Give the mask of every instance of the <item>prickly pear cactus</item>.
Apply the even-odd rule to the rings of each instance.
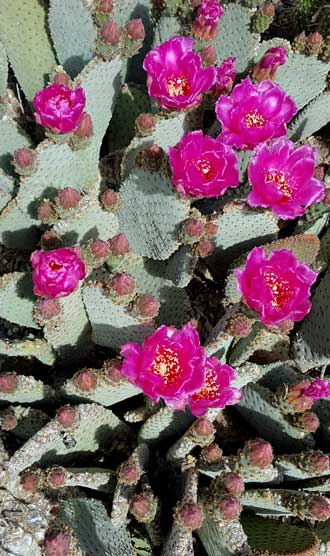
[[[329,17],[322,2],[305,1],[221,0],[0,0],[0,556],[328,556],[330,543],[330,462],[329,455],[330,423],[329,244],[330,182]]]

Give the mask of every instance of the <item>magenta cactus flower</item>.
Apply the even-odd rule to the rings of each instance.
[[[236,72],[235,68],[236,58],[234,57],[230,57],[222,61],[220,66],[216,67],[217,73],[216,81],[215,83],[208,93],[209,94],[214,97],[218,97],[221,95],[227,95],[231,92],[236,76]]]
[[[227,144],[242,150],[253,149],[260,143],[270,139],[286,135],[286,125],[298,111],[294,100],[282,90],[280,86],[268,81],[263,81],[255,86],[248,77],[234,87],[230,96],[220,96],[216,104],[216,115],[222,126],[222,134],[218,137]]]
[[[285,64],[287,51],[283,46],[279,46],[268,49],[259,62],[254,66],[252,74],[255,79],[259,82],[266,79],[270,80],[274,80],[276,75],[277,68],[281,65]]]
[[[318,400],[322,398],[330,397],[330,382],[328,381],[317,378],[311,382],[309,386],[304,390],[303,395],[310,398],[314,400]]]
[[[147,74],[147,83],[149,95],[156,100],[159,105],[163,108],[171,110],[181,110],[197,106],[201,103],[203,93],[212,87],[216,79],[216,69],[213,67],[208,67],[203,70],[201,57],[193,51],[193,47],[194,41],[188,37],[176,36],[165,42],[148,53],[145,58],[143,66]]]
[[[164,398],[166,405],[179,409],[184,409],[188,395],[195,392],[203,386],[205,374],[204,370],[206,357],[203,349],[200,345],[199,335],[194,326],[188,323],[180,331],[172,326],[162,326],[151,336],[146,339],[142,346],[135,343],[128,343],[122,346],[121,351],[123,362],[121,372],[131,382],[138,387],[155,403],[160,398]]]
[[[34,294],[46,298],[51,298],[55,299],[68,296],[76,290],[80,280],[84,279],[87,273],[86,267],[84,263],[78,256],[76,249],[72,248],[60,248],[48,252],[40,251],[34,251],[31,256],[31,261],[33,269],[32,277],[34,285]]]
[[[317,161],[317,154],[314,148],[307,146],[295,147],[294,143],[284,138],[276,139],[272,144],[263,143],[257,147],[248,167],[248,175],[252,190],[247,199],[248,204],[253,207],[259,206],[271,209],[276,215],[285,220],[293,219],[304,214],[309,206],[322,200],[325,195],[325,184],[313,177]]]
[[[205,370],[205,378],[202,388],[193,394],[189,396],[188,403],[190,407],[192,414],[197,417],[204,416],[208,408],[212,407],[221,409],[228,405],[233,405],[239,402],[243,396],[241,390],[230,386],[231,383],[236,377],[235,371],[227,364],[221,364],[216,357],[210,357],[206,359]]]
[[[70,133],[78,129],[81,116],[85,107],[86,102],[84,90],[80,87],[72,89],[64,85],[60,85],[55,83],[37,92],[33,101],[33,105],[36,111],[35,116],[37,123],[47,128],[53,132],[60,134]]]
[[[255,247],[248,255],[245,268],[235,270],[238,289],[241,294],[246,305],[259,314],[260,321],[266,326],[270,327],[277,326],[280,322],[288,320],[293,322],[300,321],[307,315],[311,308],[310,295],[310,287],[316,280],[318,274],[312,270],[305,264],[299,261],[290,250],[274,250],[268,259],[262,247]]]
[[[172,182],[180,194],[184,196],[190,196],[195,198],[206,197],[213,197],[221,195],[230,187],[237,187],[239,183],[238,157],[232,149],[217,139],[214,139],[208,136],[204,136],[202,131],[198,130],[190,133],[182,137],[177,147],[170,147],[169,152],[169,156],[172,173]]]
[[[213,40],[217,32],[219,20],[223,16],[224,12],[223,8],[218,0],[202,0],[202,1],[198,9],[197,16],[194,22],[192,30],[193,35],[197,38],[204,40]]]

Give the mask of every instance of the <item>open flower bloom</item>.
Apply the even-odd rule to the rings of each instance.
[[[236,57],[230,57],[222,61],[220,66],[216,67],[217,73],[216,81],[212,88],[208,92],[209,96],[218,97],[221,95],[227,95],[231,92],[236,76],[236,72],[235,67]]]
[[[246,305],[259,314],[260,321],[268,327],[277,326],[280,322],[288,320],[293,322],[302,320],[310,310],[311,306],[310,297],[310,287],[316,281],[317,273],[312,270],[305,264],[299,261],[291,251],[285,249],[272,251],[268,259],[262,247],[255,247],[248,255],[245,268],[235,270],[238,288]]]
[[[201,388],[204,382],[206,357],[203,349],[200,345],[199,335],[194,326],[188,323],[179,330],[172,326],[162,326],[151,336],[146,339],[142,346],[135,343],[128,343],[122,346],[120,354],[124,357],[121,371],[132,383],[138,387],[155,403],[160,397],[164,399],[166,404],[177,409],[184,409],[188,395]]]
[[[253,207],[259,206],[272,209],[274,213],[284,220],[293,219],[304,214],[309,206],[322,200],[325,194],[325,185],[313,177],[317,161],[317,155],[314,148],[307,146],[295,147],[294,143],[284,138],[276,139],[272,144],[264,143],[258,146],[248,166],[248,175],[252,190],[247,199],[247,203]]]
[[[143,67],[147,73],[147,83],[149,95],[156,100],[161,107],[172,110],[180,110],[190,108],[199,105],[202,99],[202,94],[206,91],[214,84],[216,77],[216,68],[210,67],[203,69],[201,57],[192,51],[194,42],[191,38],[176,36],[165,42],[148,53],[144,61]]]
[[[290,386],[287,392],[287,402],[293,407],[296,412],[300,412],[302,413],[311,409],[315,401],[324,398],[330,397],[330,382],[318,378],[314,380],[307,380]]]
[[[189,396],[188,403],[190,407],[192,414],[197,417],[203,416],[206,412],[208,408],[223,408],[227,405],[233,405],[240,401],[243,396],[241,390],[230,386],[232,380],[236,378],[235,372],[228,364],[221,364],[216,357],[210,357],[206,359],[205,370],[205,379],[202,388],[193,394]]]
[[[270,80],[274,80],[276,75],[277,68],[281,65],[285,64],[287,51],[283,46],[279,46],[268,49],[261,59],[254,67],[252,73],[253,77],[259,82],[266,79]]]
[[[248,77],[234,87],[230,96],[220,96],[216,104],[216,115],[222,126],[221,140],[239,149],[254,149],[256,145],[272,138],[276,138],[286,134],[286,125],[297,112],[297,108],[292,98],[283,91],[281,87],[268,80],[254,86]]]
[[[36,111],[35,116],[37,123],[47,128],[56,133],[63,134],[75,131],[79,126],[80,122],[80,118],[83,112],[86,103],[84,90],[80,87],[72,89],[64,85],[53,84],[37,92],[33,100],[33,104]]]
[[[84,279],[87,273],[85,264],[78,256],[75,248],[60,248],[46,252],[41,250],[32,252],[31,261],[33,269],[32,277],[34,285],[34,294],[46,298],[53,298],[53,299],[65,297],[74,292],[77,288],[80,280]]]
[[[311,398],[314,400],[318,400],[322,398],[329,397],[330,397],[330,381],[324,380],[318,378],[314,380],[313,380],[310,384],[304,391],[304,396]]]
[[[177,147],[170,147],[169,152],[169,156],[172,173],[172,182],[180,194],[197,198],[202,197],[213,197],[221,195],[230,187],[237,187],[239,183],[238,157],[232,149],[217,139],[214,139],[208,136],[204,136],[202,131],[198,130],[190,133],[182,137]]]
[[[218,0],[202,0],[201,4],[198,10],[197,15],[193,25],[192,32],[195,37],[204,40],[209,40],[214,39],[217,31],[219,20],[223,16],[224,12],[222,6]]]

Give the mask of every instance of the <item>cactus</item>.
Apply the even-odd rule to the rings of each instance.
[[[266,140],[283,138],[320,150],[313,176],[329,185],[329,150],[326,132],[330,120],[326,29],[328,17],[318,12],[319,2],[301,2],[225,1],[215,34],[206,40],[194,37],[193,74],[167,73],[171,59],[159,64],[154,78],[148,68],[148,52],[176,36],[193,37],[196,32],[195,19],[211,3],[197,0],[65,0],[0,2],[0,507],[0,556],[82,556],[88,553],[109,556],[184,556],[326,554],[329,544],[329,467],[330,411],[328,375],[329,190],[320,201],[302,209],[296,219],[282,220],[268,207],[251,205],[251,162],[258,154],[256,146],[225,147],[236,162],[224,179],[228,191],[212,195],[214,148],[199,156],[194,138],[200,129],[214,141],[224,132],[229,142],[231,135],[216,117],[217,104],[232,102],[229,90],[249,76],[254,84],[253,68],[270,49],[285,47],[287,60],[273,74],[277,95],[290,95],[298,111]],[[312,272],[318,272],[303,318],[267,323],[237,283],[236,274],[246,268],[249,252],[259,246],[268,258],[287,249]],[[236,57],[236,76],[228,80],[225,96],[214,84],[209,91],[194,91],[213,75],[211,61],[219,66],[227,57]],[[275,36],[282,14],[291,12],[308,33],[288,42],[286,30]],[[258,112],[240,115],[256,136],[268,121]],[[273,178],[286,202],[297,182],[280,173]],[[277,310],[291,287],[266,282]],[[298,178],[307,173],[302,154],[295,167]],[[264,273],[255,285],[255,297],[263,290]],[[61,91],[55,103],[46,104],[53,90]],[[161,334],[166,335],[166,344],[152,345]],[[216,180],[220,180],[220,158],[216,161]],[[197,188],[201,174],[206,191]],[[190,178],[189,195],[183,181]],[[182,146],[192,132],[188,148]],[[204,60],[197,69],[199,52]]]

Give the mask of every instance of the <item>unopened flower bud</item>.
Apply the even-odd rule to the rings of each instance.
[[[204,519],[204,515],[203,506],[192,501],[179,506],[176,510],[175,515],[175,522],[181,526],[189,531],[194,531],[192,530],[198,529],[202,526]]]
[[[77,208],[81,199],[81,195],[79,191],[75,189],[70,187],[66,187],[58,194],[56,199],[59,206],[66,210],[68,209],[72,209]]]
[[[89,114],[85,113],[83,113],[81,117],[78,129],[74,132],[75,137],[77,137],[80,139],[88,139],[92,137],[93,133],[93,126],[91,118]]]
[[[97,7],[97,10],[105,14],[110,14],[113,8],[113,0],[100,0]]]
[[[36,156],[33,150],[29,148],[19,148],[14,153],[14,165],[17,172],[22,175],[26,175],[31,174],[33,170],[35,165],[35,160]]]
[[[115,359],[111,359],[111,360],[105,362],[102,368],[103,368],[104,374],[107,379],[112,383],[117,384],[122,380],[123,380],[123,376],[121,373],[121,369],[122,365],[121,361]]]
[[[227,321],[225,328],[225,332],[232,336],[236,338],[240,338],[247,337],[250,333],[252,331],[252,327],[253,321],[243,314],[239,313]]]
[[[133,304],[132,311],[134,315],[141,318],[150,320],[154,318],[158,315],[160,307],[160,303],[155,297],[150,294],[142,294],[135,299]]]
[[[17,419],[14,410],[11,408],[6,408],[0,415],[0,429],[4,431],[9,431],[15,429],[17,425]]]
[[[316,520],[324,521],[330,518],[330,503],[324,496],[316,495],[311,497],[309,501],[308,507],[311,517]]]
[[[142,19],[135,19],[128,21],[129,22],[125,25],[125,29],[130,40],[135,41],[143,41],[145,37],[145,31]]]
[[[209,222],[207,222],[204,226],[203,234],[208,237],[213,237],[217,235],[218,231],[218,225],[211,221]]]
[[[130,252],[130,248],[129,243],[127,238],[125,234],[124,233],[120,233],[112,238],[109,242],[110,251],[112,255],[117,256],[123,256]]]
[[[296,412],[302,413],[310,409],[313,405],[315,400],[311,397],[305,396],[304,394],[307,389],[311,383],[310,381],[305,381],[291,386],[287,393],[287,401],[292,407]]]
[[[44,547],[44,552],[45,556],[69,556],[72,554],[71,545],[71,535],[67,532],[54,532],[47,536],[45,540]]]
[[[131,502],[130,511],[137,521],[141,523],[151,523],[154,519],[156,515],[158,504],[157,500],[154,495],[150,492],[145,492],[135,496]]]
[[[211,66],[216,65],[217,57],[216,52],[214,47],[211,43],[209,46],[205,47],[200,51],[200,55],[205,66]]]
[[[188,244],[192,244],[197,242],[201,237],[203,233],[203,221],[195,218],[189,218],[183,222],[181,228],[181,232],[183,241]]]
[[[75,372],[74,378],[74,382],[76,386],[79,390],[86,391],[94,390],[97,386],[97,378],[95,373],[93,369],[84,368],[76,373]]]
[[[156,121],[157,121],[155,116],[149,113],[145,113],[141,114],[136,118],[135,125],[137,133],[142,136],[147,136],[151,134],[154,130],[156,125]]]
[[[202,1],[203,0],[189,0],[190,5],[192,9],[196,9],[197,8],[201,5]]]
[[[205,418],[200,418],[195,420],[190,430],[190,434],[197,444],[201,446],[205,446],[212,443],[214,439],[216,431],[212,422]]]
[[[101,194],[101,201],[105,209],[111,211],[111,212],[115,212],[119,209],[120,205],[120,199],[119,194],[114,191],[110,189],[109,189]]]
[[[141,471],[136,464],[129,459],[128,461],[123,463],[120,467],[118,473],[118,480],[119,482],[128,486],[137,484],[139,480],[141,475]]]
[[[253,466],[261,468],[265,468],[272,464],[273,458],[273,452],[271,444],[266,441],[262,439],[256,439],[247,442],[244,447],[243,451],[249,462]]]
[[[158,145],[154,144],[140,152],[137,158],[137,165],[148,169],[151,171],[158,171],[162,168],[165,157],[165,153]]]
[[[320,52],[323,45],[323,38],[321,34],[319,32],[315,31],[307,36],[306,43],[306,45],[309,51],[314,54],[318,54]]]
[[[18,378],[16,374],[15,373],[7,372],[8,373],[4,373],[0,374],[0,392],[8,394],[13,393],[15,392],[18,386]]]
[[[238,499],[234,496],[226,494],[220,497],[216,496],[212,501],[210,509],[210,513],[215,521],[233,521],[238,519],[242,510],[242,507]]]
[[[134,278],[127,273],[117,273],[109,282],[109,289],[111,293],[121,297],[121,296],[125,297],[130,296],[135,292],[136,288],[136,283]]]
[[[57,299],[39,299],[36,303],[34,311],[36,320],[42,322],[49,320],[59,315],[61,311],[61,307]]]
[[[318,179],[319,180],[323,180],[325,172],[324,166],[320,165],[316,167],[315,166],[314,173],[314,178]]]
[[[317,414],[311,411],[308,411],[298,416],[298,422],[295,421],[295,424],[299,426],[305,432],[310,433],[314,433],[318,428],[320,424],[319,418],[318,418]]]
[[[23,489],[27,491],[32,493],[36,493],[38,491],[39,487],[39,480],[40,482],[39,476],[35,473],[31,472],[31,473],[27,472],[21,479],[21,485]]]
[[[223,486],[224,490],[225,490],[230,494],[234,496],[239,497],[243,492],[245,488],[243,480],[241,476],[236,473],[232,472],[228,472],[221,476],[221,482]]]
[[[63,85],[67,87],[72,88],[73,84],[71,79],[69,75],[63,72],[59,72],[54,75],[53,82],[58,85]]]
[[[121,39],[121,30],[120,28],[115,21],[111,20],[105,25],[104,25],[100,31],[100,36],[102,41],[106,44],[108,44],[113,46],[118,45]]]
[[[210,444],[210,445],[203,448],[201,454],[202,459],[207,463],[210,464],[218,463],[221,460],[223,453],[219,446],[216,444]]]
[[[265,17],[273,18],[275,14],[275,9],[274,5],[272,1],[268,1],[264,3],[265,4],[261,7],[261,11],[262,15],[267,16]]]
[[[90,250],[93,256],[98,259],[103,259],[105,260],[109,254],[110,250],[109,244],[107,241],[101,240],[96,240],[91,243],[90,244]]]
[[[57,420],[63,428],[68,428],[72,427],[75,423],[77,419],[77,414],[75,408],[68,405],[62,407],[57,410],[57,412],[56,416]]]
[[[202,258],[205,258],[209,256],[212,252],[214,248],[213,244],[207,239],[202,239],[195,247],[194,249],[194,253],[198,256]]]
[[[56,214],[53,205],[50,201],[43,201],[39,207],[38,210],[38,218],[44,223],[53,223],[54,219],[56,218]]]
[[[304,468],[310,472],[317,475],[327,473],[329,472],[329,457],[324,454],[320,451],[310,451],[302,454],[302,463]]]
[[[53,488],[59,488],[65,485],[66,477],[67,474],[65,469],[62,467],[58,467],[51,469],[47,474],[47,481],[49,485]]]

